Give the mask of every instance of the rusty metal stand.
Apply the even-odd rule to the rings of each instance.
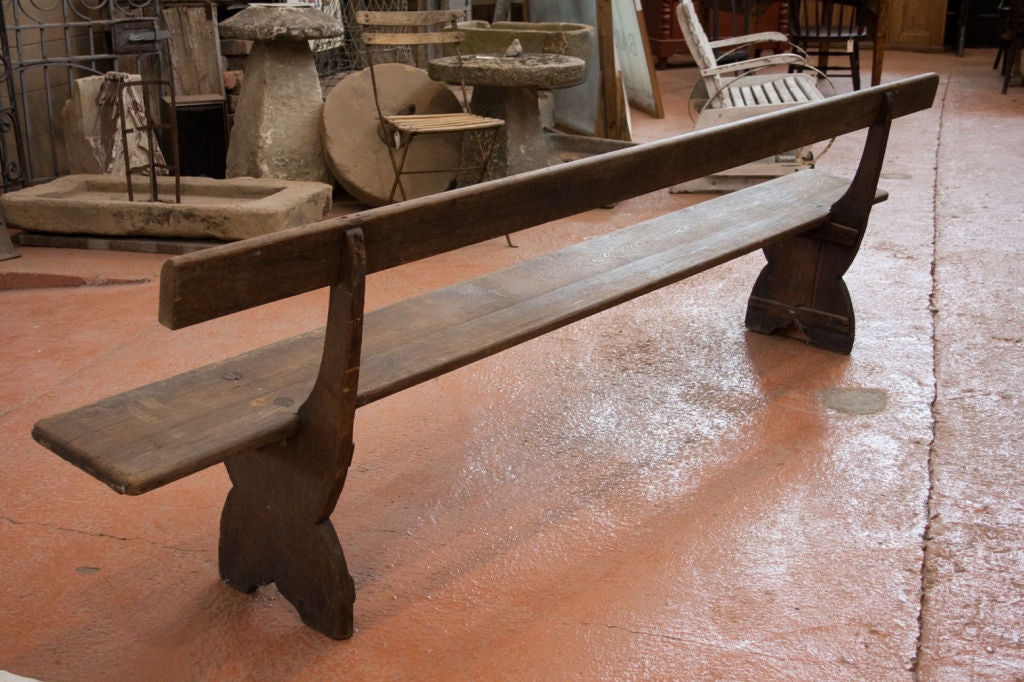
[[[158,107],[164,91],[168,92],[173,111],[175,100],[175,91],[173,80],[151,79],[132,79],[129,74],[107,72],[106,77],[117,82],[116,93],[117,112],[119,119],[127,189],[129,201],[135,201],[132,175],[148,175],[149,183],[149,201],[159,201],[158,175],[174,175],[175,203],[180,203],[180,174],[177,150],[177,130],[175,117],[171,117],[170,122],[162,122],[159,111],[154,110],[154,101]],[[121,54],[160,53],[159,44],[170,37],[170,33],[159,28],[158,22],[152,19],[119,22],[113,35],[114,53]],[[146,159],[144,164],[133,166],[131,153],[128,144],[128,136],[132,133],[145,133]],[[157,131],[167,131],[165,142],[169,142],[172,161],[168,163],[166,153],[161,152],[156,135]],[[134,87],[141,88],[142,97],[126,96]],[[129,114],[126,101],[131,108],[133,128],[128,125]],[[149,95],[155,89],[158,95],[154,98]]]
[[[181,203],[180,179],[177,149],[178,145],[176,120],[172,116],[168,122],[157,122],[153,114],[152,98],[150,92],[152,88],[165,89],[169,92],[171,111],[175,110],[176,103],[173,82],[160,80],[131,80],[122,77],[118,82],[117,93],[117,103],[122,139],[122,150],[124,155],[126,180],[129,201],[135,201],[132,177],[136,175],[148,176],[149,192],[149,201],[160,201],[157,175],[174,175],[174,203]],[[147,162],[141,165],[132,166],[128,145],[128,134],[136,132],[145,133],[147,148]],[[131,87],[140,87],[142,92],[142,112],[136,112],[135,120],[140,122],[129,128],[125,93]],[[156,160],[160,151],[156,137],[157,131],[167,131],[168,151],[161,155],[161,161]],[[166,162],[166,154],[171,154],[172,162]],[[136,105],[138,100],[132,99],[131,105]],[[155,101],[160,102],[160,96]]]

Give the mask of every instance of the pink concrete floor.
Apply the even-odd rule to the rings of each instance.
[[[885,80],[933,69],[943,76],[936,108],[896,122],[882,182],[892,199],[877,208],[863,249],[847,278],[859,317],[857,342],[850,357],[815,351],[794,341],[748,334],[742,324],[745,299],[762,259],[758,253],[360,410],[355,463],[334,518],[357,584],[356,634],[338,643],[307,629],[272,586],[244,596],[219,582],[216,561],[217,524],[229,480],[220,466],[139,498],[121,497],[31,441],[30,426],[43,416],[320,325],[326,297],[320,292],[173,333],[155,321],[160,256],[31,248],[0,267],[0,670],[43,680],[609,680],[613,679],[846,680],[1024,680],[1024,581],[1021,398],[1024,368],[1021,321],[1024,197],[1018,187],[1024,129],[1024,86],[1001,96],[991,50],[955,55],[887,54]],[[497,240],[370,278],[370,305],[378,305],[701,199],[661,192],[516,235],[517,250]],[[660,121],[633,111],[636,138],[652,139],[691,128],[685,103],[694,72],[678,67],[657,73],[669,116]],[[818,165],[850,174],[861,136],[839,139]]]

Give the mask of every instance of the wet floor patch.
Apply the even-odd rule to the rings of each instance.
[[[844,414],[861,415],[877,414],[885,410],[888,398],[888,394],[885,390],[868,388],[830,388],[820,392],[821,401],[827,408]]]

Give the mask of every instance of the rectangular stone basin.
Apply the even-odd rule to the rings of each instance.
[[[200,177],[181,177],[181,204],[174,203],[174,178],[158,177],[159,202],[149,202],[149,178],[133,177],[134,202],[128,200],[126,181],[121,175],[68,175],[44,184],[4,194],[0,199],[7,226],[32,232],[130,237],[171,237],[193,239],[238,240],[322,220],[331,206],[332,187],[325,183],[261,178],[216,179]]]

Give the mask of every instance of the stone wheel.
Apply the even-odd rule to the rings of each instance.
[[[356,199],[373,206],[387,203],[394,176],[387,147],[382,139],[369,69],[365,69],[346,78],[331,90],[324,103],[322,126],[323,143],[328,167],[341,186]],[[413,112],[420,114],[457,112],[461,110],[458,100],[444,84],[431,80],[423,70],[402,64],[383,64],[375,67],[382,109],[386,115]],[[417,138],[411,146],[405,169],[457,168],[461,155],[462,135],[456,133],[433,135]],[[407,199],[445,191],[456,178],[456,171],[402,176]]]

